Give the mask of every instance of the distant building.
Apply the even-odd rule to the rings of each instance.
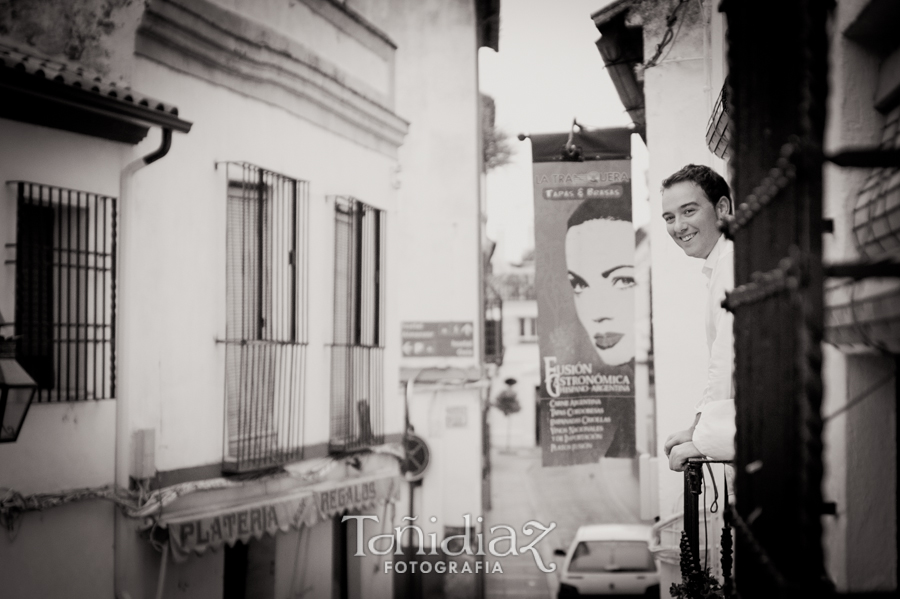
[[[538,342],[538,314],[534,281],[534,262],[532,258],[490,277],[488,284],[502,300],[503,362],[493,376],[491,389],[494,396],[503,388],[503,381],[510,378],[516,379],[516,389],[521,411],[506,417],[499,409],[492,409],[489,414],[491,445],[496,448],[515,447],[533,447],[537,444],[536,421],[537,388],[540,383],[540,362]]]

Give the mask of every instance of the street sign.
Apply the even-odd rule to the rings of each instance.
[[[474,357],[474,327],[472,323],[467,321],[449,321],[445,322],[402,322],[402,352],[404,357]]]

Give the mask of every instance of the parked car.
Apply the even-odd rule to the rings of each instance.
[[[622,524],[599,524],[580,526],[568,550],[557,549],[554,554],[566,557],[560,569],[560,585],[558,599],[568,599],[592,597],[644,597],[658,599],[660,595],[659,576],[654,560],[648,546],[651,535],[651,526]]]

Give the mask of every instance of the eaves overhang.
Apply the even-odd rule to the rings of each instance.
[[[602,26],[619,15],[629,10],[636,4],[636,0],[617,0],[610,3],[603,8],[591,14],[591,18],[598,28]]]
[[[476,0],[476,11],[478,38],[478,43],[479,47],[488,47],[499,52],[500,0]]]
[[[643,61],[643,37],[642,28],[632,23],[631,10],[636,4],[635,0],[619,0],[592,14],[591,17],[601,36],[596,45],[602,57],[606,69],[622,103],[641,136],[645,139],[646,118],[642,76],[640,77]]]
[[[113,141],[136,144],[146,136],[151,126],[184,133],[190,132],[192,123],[179,118],[176,107],[111,82],[106,82],[99,76],[79,68],[74,69],[63,63],[26,53],[14,48],[0,45],[0,118],[4,118],[83,134]]]

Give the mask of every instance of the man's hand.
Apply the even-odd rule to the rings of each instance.
[[[675,446],[671,451],[669,457],[669,463],[670,469],[677,472],[681,472],[686,469],[687,461],[692,458],[700,458],[704,455],[696,448],[692,442],[687,442]]]
[[[672,449],[676,446],[691,442],[694,430],[693,427],[672,434],[668,437],[665,443],[665,455],[670,456]]]
[[[700,420],[701,413],[697,412],[691,426],[687,429],[671,434],[667,439],[664,447],[665,453],[668,457],[674,446],[681,444],[691,442],[695,428]]]

